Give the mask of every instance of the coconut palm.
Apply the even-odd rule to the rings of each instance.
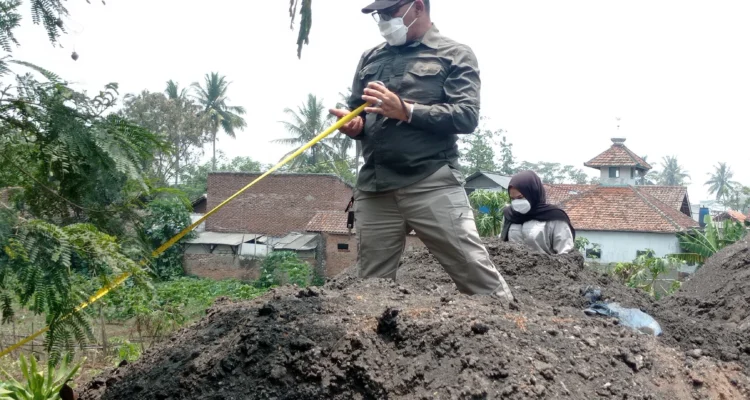
[[[295,146],[295,149],[286,154],[284,158],[293,153],[300,147],[311,140],[334,123],[335,117],[329,113],[323,104],[322,100],[309,93],[306,101],[295,111],[287,107],[283,112],[289,116],[289,121],[280,121],[291,136],[286,138],[273,140],[278,143]],[[310,147],[309,154],[300,156],[291,161],[289,167],[294,170],[312,170],[321,171],[320,167],[326,164],[334,165],[339,158],[341,150],[335,146],[335,138],[333,139],[323,140]]]
[[[680,165],[676,157],[672,156],[667,156],[663,158],[661,165],[663,169],[658,175],[658,181],[660,185],[675,186],[682,186],[691,178],[687,171],[683,170],[683,166]]]
[[[716,194],[716,199],[720,201],[721,199],[726,197],[734,190],[736,183],[732,180],[734,173],[726,163],[719,162],[715,169],[714,173],[710,174],[710,179],[704,184],[709,187],[708,189],[710,194]]]
[[[226,81],[225,77],[213,72],[205,75],[204,86],[202,86],[198,83],[193,83],[192,86],[196,92],[195,98],[202,110],[201,113],[209,119],[210,132],[213,150],[212,163],[212,167],[215,171],[216,165],[216,139],[219,129],[223,130],[229,137],[234,138],[236,137],[235,131],[243,128],[247,126],[246,121],[242,117],[246,112],[243,106],[230,106],[228,103],[229,99],[227,94],[230,83]]]
[[[183,100],[188,98],[188,92],[187,88],[179,88],[179,84],[173,81],[174,80],[169,80],[165,89],[164,93],[170,100],[174,100],[178,99]]]

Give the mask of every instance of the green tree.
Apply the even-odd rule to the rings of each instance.
[[[192,211],[188,200],[172,197],[159,198],[149,203],[147,209],[148,213],[143,222],[144,230],[152,250],[157,248],[186,228],[191,224],[190,212]],[[191,231],[175,245],[168,249],[153,261],[152,269],[156,277],[161,280],[169,280],[184,275],[181,243],[194,237],[195,233]]]
[[[290,0],[289,14],[291,19],[290,28],[293,29],[298,8],[301,17],[297,45],[297,52],[298,58],[301,58],[302,49],[304,44],[309,44],[309,37],[312,20],[311,11],[311,0]]]
[[[274,142],[294,146],[293,150],[283,156],[285,158],[310,141],[335,122],[335,117],[330,114],[324,106],[322,101],[312,94],[308,94],[307,101],[295,110],[287,108],[283,112],[289,117],[289,121],[281,121],[290,137],[275,140]],[[307,152],[297,157],[288,164],[288,169],[300,172],[333,173],[344,176],[347,170],[351,174],[348,157],[337,145],[342,138],[330,137],[322,140],[309,148]]]
[[[46,31],[49,41],[54,45],[58,44],[58,40],[62,34],[67,33],[65,19],[69,14],[64,4],[66,0],[31,0],[30,3],[33,23],[37,25],[41,24]],[[19,45],[18,41],[14,35],[13,31],[20,26],[22,17],[18,9],[23,2],[20,0],[0,0],[0,44],[6,52],[12,52],[12,45]],[[106,3],[102,0],[102,4]]]
[[[536,172],[545,183],[550,184],[585,184],[589,182],[589,176],[582,170],[570,165],[563,165],[559,163],[547,162],[541,162],[535,163],[524,161],[519,164],[518,170],[530,170]],[[598,179],[594,177],[591,181],[592,184],[598,184]]]
[[[122,235],[127,227],[126,222],[138,219],[135,210],[149,191],[145,166],[151,164],[154,152],[166,151],[167,144],[154,135],[115,114],[104,116],[115,104],[117,85],[111,84],[93,98],[73,90],[61,82],[40,82],[28,75],[17,78],[16,94],[6,90],[6,98],[0,101],[0,131],[2,135],[0,150],[0,187],[22,187],[19,199],[25,213],[61,225],[79,222],[90,223],[110,234]]]
[[[121,113],[124,117],[156,134],[170,145],[165,151],[156,153],[150,171],[155,184],[163,187],[171,180],[176,186],[183,169],[187,166],[196,163],[207,139],[204,133],[209,129],[208,120],[201,117],[199,107],[193,103],[175,86],[169,86],[174,83],[170,81],[167,88],[168,95],[144,91],[137,95],[127,95]]]
[[[496,144],[496,138],[501,135],[502,131],[493,131],[486,129],[479,129],[470,135],[466,135],[462,140],[463,148],[461,152],[462,169],[465,174],[469,175],[478,171],[483,171],[492,172],[496,170],[495,155],[494,147]]]
[[[513,144],[507,141],[507,137],[503,134],[500,144],[500,155],[499,172],[504,175],[510,176],[516,173],[516,161],[512,149]]]
[[[750,187],[740,185],[731,191],[725,200],[724,204],[732,209],[745,213],[750,212]]]
[[[672,156],[664,156],[661,164],[662,170],[656,174],[656,180],[659,185],[674,186],[682,186],[689,183],[690,176],[679,163],[676,157]]]
[[[202,164],[193,164],[188,166],[182,171],[181,182],[178,188],[184,192],[189,199],[193,200],[207,192],[207,183],[208,175],[211,171],[234,172],[262,172],[271,168],[244,156],[236,157],[231,160],[227,160],[223,153],[219,151],[218,158],[219,163],[215,169],[212,166],[212,160]]]
[[[196,92],[195,98],[202,110],[200,114],[202,117],[208,119],[209,131],[211,138],[213,155],[212,158],[212,167],[216,169],[216,145],[217,135],[220,129],[224,131],[229,137],[235,138],[237,130],[245,128],[247,126],[246,122],[242,116],[246,114],[244,107],[238,106],[230,106],[227,94],[230,83],[226,81],[226,78],[218,73],[213,72],[205,75],[203,87],[197,82],[192,85]]]
[[[508,194],[504,191],[475,190],[469,196],[472,206],[475,210],[475,215],[476,223],[480,236],[485,237],[497,237],[502,232],[503,224],[503,210],[510,201]]]
[[[708,188],[710,194],[716,194],[716,199],[719,201],[728,196],[734,189],[737,183],[731,179],[734,177],[734,173],[728,165],[723,162],[719,162],[713,173],[709,173],[710,179],[705,184]]]
[[[21,306],[46,317],[49,328],[45,344],[55,362],[62,352],[72,349],[74,342],[82,343],[92,336],[85,312],[76,313],[63,320],[87,295],[86,289],[94,282],[103,285],[116,275],[127,271],[141,283],[141,269],[132,258],[147,254],[133,233],[140,221],[139,211],[151,193],[146,171],[154,152],[164,151],[168,145],[156,136],[111,112],[118,94],[116,84],[110,84],[94,97],[74,90],[48,70],[33,68],[47,80],[39,81],[29,74],[15,76],[15,83],[4,90],[0,99],[0,187],[15,187],[14,202],[16,208],[0,207],[0,299],[5,324],[14,317],[14,307]]]
[[[170,79],[167,83],[164,93],[170,100],[178,100],[187,101],[189,93],[187,88],[180,88],[178,83]]]

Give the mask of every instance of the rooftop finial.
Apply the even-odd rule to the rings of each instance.
[[[611,141],[616,145],[623,145],[626,140],[625,138],[612,138]]]

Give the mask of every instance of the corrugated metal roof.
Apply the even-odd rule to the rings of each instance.
[[[261,235],[242,233],[233,233],[209,232],[203,231],[205,232],[200,232],[196,238],[188,240],[185,242],[192,244],[225,245],[234,246],[240,245],[241,243],[250,241],[257,237],[261,237]]]
[[[477,171],[466,178],[466,182],[468,183],[480,176],[483,175],[492,181],[503,189],[507,190],[511,178],[512,177],[496,173],[480,171]],[[467,187],[472,187],[470,183]],[[491,188],[482,188],[487,190]]]
[[[291,233],[278,241],[274,246],[274,250],[284,250],[301,251],[312,250],[317,247],[317,234],[311,234]]]

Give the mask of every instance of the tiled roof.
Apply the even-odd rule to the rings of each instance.
[[[576,196],[594,189],[599,185],[577,184],[545,184],[546,196],[548,204],[558,204],[574,196]]]
[[[585,166],[594,168],[611,167],[636,167],[649,170],[652,168],[648,163],[629,149],[623,144],[624,140],[620,139],[613,139],[613,144],[610,148],[584,164]]]
[[[347,225],[347,213],[343,211],[320,211],[316,213],[307,225],[306,231],[311,232],[331,233],[338,234],[348,234],[349,232]]]
[[[637,189],[642,192],[646,193],[671,206],[676,209],[680,210],[687,195],[687,186],[646,186],[638,186]]]
[[[312,218],[320,211],[339,212],[344,215],[344,211],[352,196],[352,188],[336,176],[321,174],[271,174],[244,192],[207,219],[206,224],[206,231],[239,233],[246,232],[281,237],[291,232],[299,232],[305,229]],[[258,177],[259,173],[227,173],[221,172],[208,174],[208,195],[207,208],[212,209]]]
[[[683,186],[657,186],[650,185],[646,186],[635,186],[634,188],[640,192],[645,193],[654,197],[660,201],[678,210],[682,210],[684,201],[687,195],[687,187]],[[545,184],[548,204],[558,204],[568,199],[599,187],[599,185],[552,184]]]
[[[731,219],[735,221],[744,223],[750,219],[750,215],[746,216],[742,213],[738,211],[732,210],[728,210],[721,213],[712,219],[718,221],[722,221],[727,219]]]
[[[698,223],[678,210],[647,193],[630,186],[620,187],[599,186],[580,195],[572,197],[560,204],[567,212],[575,228],[581,230],[646,232],[669,233],[684,231],[690,228],[698,227]]]

